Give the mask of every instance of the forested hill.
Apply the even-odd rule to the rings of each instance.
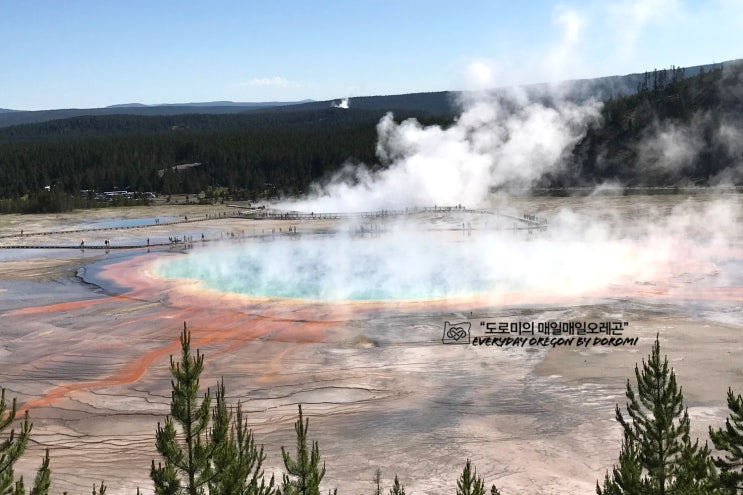
[[[80,205],[80,190],[108,191],[116,189],[162,193],[204,193],[208,196],[256,200],[305,192],[312,182],[324,180],[348,162],[375,166],[376,125],[386,110],[394,110],[396,120],[414,117],[424,124],[451,125],[455,120],[455,112],[426,112],[394,107],[363,109],[365,103],[372,107],[380,103],[371,97],[352,99],[349,109],[311,104],[235,114],[192,114],[161,116],[122,115],[88,116],[0,129],[0,211],[52,211]],[[628,95],[606,99],[601,118],[569,154],[566,168],[545,178],[536,186],[547,189],[598,185],[608,181],[630,186],[708,185],[724,181],[743,185],[743,130],[743,66],[730,64],[723,69],[703,70],[690,78],[688,70],[676,68],[636,76],[636,89]],[[445,93],[430,93],[415,105],[430,105],[437,100],[456,105]],[[199,165],[176,168],[180,164]]]
[[[129,136],[156,136],[229,132],[254,133],[293,131],[300,133],[312,126],[320,128],[329,128],[367,126],[372,132],[378,120],[387,112],[382,110],[344,109],[325,106],[318,108],[311,106],[303,106],[298,109],[294,107],[280,111],[275,109],[235,114],[203,114],[195,113],[179,115],[155,116],[125,115],[82,116],[40,123],[0,128],[0,143],[23,142],[55,142],[102,137],[118,138]],[[447,121],[454,117],[453,113],[443,117],[402,109],[391,109],[399,117],[415,117],[424,120]]]
[[[252,109],[263,109],[267,106],[247,106],[223,104],[217,104],[204,106],[198,105],[172,105],[152,106],[132,104],[118,105],[103,108],[81,109],[63,109],[30,111],[0,110],[0,128],[10,126],[45,122],[83,116],[129,115],[152,116],[192,114],[198,113],[205,114],[231,114],[243,112]],[[275,108],[279,108],[281,104],[277,104]]]
[[[108,191],[118,189],[164,193],[190,193],[225,194],[234,199],[259,199],[279,193],[296,194],[306,190],[310,183],[327,176],[348,162],[375,163],[376,125],[385,112],[327,107],[319,110],[237,115],[191,115],[160,117],[125,116],[81,117],[38,124],[0,129],[0,198],[12,199],[26,197],[32,202],[35,197],[52,195],[55,202],[63,200],[65,195],[78,196],[80,190]],[[401,119],[415,117],[423,123],[449,125],[451,117],[433,117],[420,113],[397,111],[396,116]],[[200,163],[186,170],[173,170],[175,164]],[[18,200],[4,211],[24,210]],[[50,208],[46,200],[43,208]]]
[[[292,112],[308,110],[323,110],[339,105],[342,99],[323,101],[245,103],[223,102],[157,105],[151,106],[136,104],[115,105],[103,108],[85,109],[68,109],[29,111],[0,110],[0,128],[17,125],[40,123],[84,116],[92,116],[99,117],[115,115],[152,116],[170,116],[194,114],[213,115],[251,113],[255,114]],[[417,93],[398,95],[357,97],[352,99],[352,108],[362,110],[371,110],[382,111],[394,109],[428,114],[445,115],[457,112],[456,93],[448,92],[436,92],[434,93]]]
[[[646,76],[635,94],[606,101],[602,113],[602,121],[589,129],[585,137],[575,148],[568,170],[545,179],[542,185],[547,187],[566,186],[590,186],[609,181],[626,186],[704,186],[722,184],[743,185],[743,61],[708,72],[704,71],[693,77],[685,78],[682,69],[657,71]]]

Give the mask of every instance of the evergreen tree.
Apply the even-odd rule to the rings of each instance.
[[[158,425],[156,433],[156,448],[165,460],[165,465],[160,464],[156,467],[153,459],[151,472],[156,494],[181,494],[181,476],[185,482],[184,491],[189,495],[203,494],[209,466],[210,447],[203,438],[209,423],[211,402],[209,392],[199,401],[199,381],[203,366],[203,355],[197,350],[195,357],[191,355],[190,344],[190,335],[184,322],[184,328],[180,338],[182,353],[180,362],[175,362],[171,356],[171,372],[172,376],[171,415],[166,418],[164,426]],[[181,433],[180,438],[176,426],[176,422]]]
[[[468,458],[466,464],[460,477],[457,483],[457,495],[484,495],[484,484],[483,479],[477,476],[476,469],[472,467],[471,462]]]
[[[501,495],[501,494],[498,488],[497,488],[494,483],[493,485],[491,485],[490,495]]]
[[[381,490],[381,471],[378,467],[375,472],[374,477],[372,481],[374,483],[374,487],[375,487],[372,495],[382,495]]]
[[[41,466],[37,472],[33,486],[30,492],[30,495],[43,495],[48,494],[51,483],[51,471],[49,467],[50,460],[49,455],[49,450],[47,447]]]
[[[743,494],[743,396],[739,395],[735,396],[730,388],[727,394],[727,402],[730,414],[726,420],[725,427],[715,430],[710,427],[709,431],[710,437],[716,449],[724,452],[724,456],[715,458],[714,463],[721,470],[720,477],[720,484],[731,494]]]
[[[262,447],[258,447],[243,415],[242,406],[238,404],[235,415],[228,409],[223,381],[218,384],[215,399],[215,408],[211,408],[211,396],[208,389],[202,400],[198,399],[200,376],[203,370],[203,356],[197,349],[196,356],[191,355],[190,336],[185,324],[180,338],[181,346],[181,361],[176,363],[171,356],[172,392],[171,415],[167,417],[164,426],[158,425],[156,436],[156,447],[165,460],[156,467],[153,459],[150,473],[157,495],[199,495],[207,492],[211,495],[274,495],[274,477],[266,485],[263,475],[262,465],[265,459]]]
[[[393,485],[389,492],[389,495],[406,495],[404,486],[399,482],[399,478],[396,474]]]
[[[689,436],[690,424],[688,413],[683,406],[683,397],[681,388],[677,386],[675,374],[668,364],[667,358],[661,360],[659,340],[657,336],[649,360],[643,360],[641,371],[636,365],[637,394],[628,379],[626,393],[628,401],[626,405],[628,418],[623,415],[618,404],[616,408],[616,418],[623,428],[624,439],[619,466],[614,468],[612,476],[607,475],[603,490],[597,486],[597,493],[613,495],[618,494],[645,493],[657,495],[675,494],[710,493],[716,478],[709,450],[706,446],[699,448],[698,441],[692,444]]]
[[[25,486],[22,477],[15,482],[13,467],[23,454],[27,446],[32,428],[29,418],[29,414],[26,410],[19,430],[11,429],[7,437],[0,441],[0,494],[26,495]],[[30,493],[34,495],[47,495],[49,490],[51,472],[49,468],[49,453],[48,448],[39,468]],[[14,422],[17,412],[17,401],[14,397],[9,408],[6,399],[6,391],[3,387],[0,391],[0,434]]]
[[[210,440],[216,447],[212,455],[208,485],[210,495],[271,495],[275,493],[273,475],[267,486],[263,477],[262,465],[266,457],[263,451],[263,447],[258,448],[255,443],[252,431],[248,428],[247,423],[243,416],[242,405],[238,403],[235,416],[228,410],[225,398],[225,389],[222,381],[217,387],[216,404],[213,410],[213,416]]]
[[[649,492],[646,486],[647,481],[642,478],[643,473],[642,468],[639,462],[637,447],[630,437],[625,434],[619,457],[619,466],[614,466],[611,477],[607,472],[602,489],[597,482],[596,490],[598,495],[631,495],[645,493]]]
[[[312,448],[308,449],[308,419],[304,419],[301,405],[299,405],[299,418],[295,424],[295,431],[297,435],[297,447],[296,458],[292,459],[288,451],[282,446],[282,457],[288,474],[284,474],[281,493],[284,495],[320,495],[320,484],[325,474],[325,464],[320,465],[320,456],[318,442],[312,442]],[[335,495],[337,490],[330,492]]]

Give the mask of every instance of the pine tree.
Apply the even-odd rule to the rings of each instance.
[[[208,486],[210,495],[271,495],[275,493],[273,475],[267,486],[263,477],[262,465],[266,457],[263,451],[263,447],[258,448],[255,443],[252,431],[248,428],[247,423],[243,416],[242,405],[238,403],[235,416],[228,410],[225,398],[225,390],[223,381],[217,386],[216,404],[213,410],[213,416],[210,440],[216,447],[211,458],[210,471]]]
[[[399,478],[396,474],[393,485],[389,492],[389,495],[406,495],[404,486],[399,482]]]
[[[164,426],[158,425],[156,433],[156,448],[164,458],[164,463],[155,464],[153,459],[150,474],[157,495],[202,495],[208,490],[210,495],[274,495],[274,477],[266,485],[263,475],[262,465],[265,459],[263,449],[256,446],[253,435],[243,415],[242,406],[238,404],[235,416],[231,413],[227,405],[223,381],[218,383],[215,398],[215,408],[211,408],[212,398],[208,389],[203,399],[199,400],[199,386],[204,357],[197,349],[195,357],[191,355],[190,336],[185,323],[180,339],[181,345],[181,362],[175,362],[171,356],[172,391],[171,415],[166,418]]]
[[[607,472],[602,489],[597,482],[596,491],[598,495],[631,495],[645,493],[648,491],[643,475],[642,467],[639,462],[637,447],[634,441],[626,434],[621,447],[619,458],[619,465],[613,468],[611,477]]]
[[[612,476],[607,475],[603,490],[597,486],[597,493],[612,495],[618,494],[647,493],[660,495],[686,493],[710,493],[715,479],[714,467],[711,462],[709,449],[705,446],[700,448],[697,441],[692,444],[689,434],[690,426],[688,411],[684,408],[682,391],[676,382],[675,374],[668,364],[667,358],[661,360],[659,340],[657,336],[647,363],[644,359],[641,370],[636,365],[637,394],[628,379],[626,393],[627,420],[617,404],[616,417],[625,434],[619,466],[614,468]]]
[[[48,494],[51,483],[51,471],[49,467],[50,461],[49,454],[49,450],[47,447],[41,466],[37,472],[33,486],[30,492],[30,495],[43,495]]]
[[[374,490],[372,495],[382,495],[381,488],[381,471],[378,467],[375,471],[374,478],[373,477],[372,481],[374,484]]]
[[[195,357],[191,355],[190,344],[190,335],[184,322],[184,328],[180,338],[182,353],[180,362],[174,362],[172,355],[170,364],[172,377],[171,415],[166,418],[164,426],[158,425],[156,433],[156,448],[165,460],[165,465],[160,464],[156,467],[153,459],[151,473],[157,495],[176,494],[181,493],[181,476],[185,482],[185,492],[189,495],[203,495],[209,463],[210,447],[203,438],[209,424],[211,399],[208,391],[200,402],[198,397],[200,376],[203,369],[203,355],[197,350]],[[176,422],[181,433],[180,438],[176,426]]]
[[[0,494],[26,495],[25,486],[22,477],[15,482],[13,467],[23,454],[27,446],[32,428],[28,411],[26,411],[19,430],[11,429],[8,437],[0,441]],[[38,469],[36,477],[30,493],[34,495],[47,495],[49,490],[51,472],[49,466],[49,453],[47,449],[40,468]],[[9,408],[6,399],[6,391],[3,387],[0,391],[0,434],[13,423],[17,414],[17,401],[14,397]]]
[[[501,493],[494,483],[493,485],[491,485],[490,495],[501,495]]]
[[[477,476],[476,469],[472,467],[471,462],[468,458],[466,464],[460,477],[457,483],[457,495],[484,495],[484,484],[483,479]]]
[[[728,389],[727,402],[730,414],[725,423],[725,428],[714,430],[710,427],[709,432],[712,442],[717,450],[724,452],[724,456],[715,458],[714,463],[721,470],[720,477],[720,485],[732,494],[743,494],[743,395],[734,395],[732,389]]]
[[[299,404],[299,418],[295,424],[295,431],[297,435],[297,446],[296,459],[292,459],[288,451],[282,446],[282,456],[287,474],[284,475],[281,491],[283,495],[320,495],[320,484],[325,474],[325,463],[320,468],[320,458],[318,442],[312,442],[312,446],[309,450],[307,433],[309,420],[303,418],[302,408]],[[338,492],[334,489],[333,494]]]
[[[719,478],[712,459],[710,450],[706,444],[700,448],[697,441],[692,445],[687,435],[684,441],[684,448],[678,461],[678,467],[672,494],[677,495],[724,495],[723,491],[716,488],[719,484]]]

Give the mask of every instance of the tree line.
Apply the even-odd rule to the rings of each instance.
[[[279,479],[265,474],[262,463],[267,459],[262,447],[258,445],[244,415],[241,402],[232,408],[227,404],[224,382],[220,380],[213,395],[209,389],[201,396],[200,378],[204,364],[204,357],[199,350],[192,352],[190,334],[185,324],[180,336],[181,358],[176,362],[171,355],[170,368],[172,379],[170,414],[155,429],[155,446],[162,459],[151,463],[150,474],[156,495],[319,495],[327,467],[321,460],[318,442],[309,439],[309,419],[305,417],[300,404],[295,425],[296,445],[294,449],[280,447],[285,471]],[[636,386],[627,381],[625,413],[618,404],[615,413],[623,432],[623,439],[617,463],[596,486],[596,495],[743,495],[743,397],[729,389],[727,396],[729,415],[723,428],[709,428],[710,438],[719,455],[714,457],[708,446],[690,438],[690,418],[683,402],[683,395],[667,357],[661,358],[659,339],[657,335],[650,356],[635,368]],[[48,448],[31,487],[27,492],[23,478],[15,479],[13,465],[24,454],[32,428],[27,410],[18,429],[11,429],[0,442],[0,495],[48,495],[51,483],[50,457]],[[492,483],[489,489],[468,458],[456,483],[456,495],[500,495],[500,490]],[[3,388],[0,400],[0,434],[16,420],[17,406],[15,398],[9,407]],[[405,495],[405,488],[396,475],[388,495]],[[374,488],[372,495],[382,495],[381,474],[378,468],[373,478]],[[93,495],[105,495],[106,484],[93,485]],[[327,494],[337,495],[337,488]]]
[[[383,111],[328,108],[321,110],[229,115],[185,115],[152,117],[123,115],[77,118],[0,129],[0,200],[5,200],[6,210],[20,210],[18,200],[33,202],[49,188],[67,196],[78,196],[81,190],[110,191],[119,189],[164,194],[214,194],[218,190],[233,200],[254,200],[278,195],[296,195],[306,191],[310,184],[330,175],[347,163],[374,163],[377,125]],[[434,117],[418,112],[403,111],[397,114],[400,119],[414,117],[424,122],[443,124],[451,121],[452,117]],[[198,167],[175,171],[174,165],[200,163]],[[60,212],[67,206],[60,204]]]
[[[51,206],[59,211],[86,205],[72,199],[82,190],[108,191],[118,189],[165,194],[202,194],[238,200],[254,200],[303,194],[313,182],[322,182],[347,163],[363,163],[379,168],[375,154],[376,126],[384,110],[323,108],[302,110],[285,109],[243,114],[147,116],[127,115],[87,116],[0,129],[0,211],[40,211]],[[610,180],[629,186],[669,186],[682,182],[703,185],[713,184],[743,158],[738,148],[720,138],[720,129],[738,128],[743,120],[743,104],[739,88],[743,65],[732,65],[685,77],[684,69],[674,68],[646,73],[633,94],[610,98],[604,102],[600,123],[591,126],[569,154],[567,169],[544,177],[537,186],[551,188],[595,185]],[[695,148],[682,167],[657,167],[654,161],[664,160],[663,153],[648,157],[641,152],[642,144],[665,126],[684,127]],[[395,112],[396,119],[416,118],[425,125],[451,126],[456,120],[455,114],[430,114],[408,111]],[[200,163],[197,167],[175,171],[175,164]],[[743,184],[743,177],[734,174],[726,179]],[[46,194],[46,188],[58,191],[57,196]]]

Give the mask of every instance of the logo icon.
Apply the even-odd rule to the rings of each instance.
[[[444,324],[444,330],[442,340],[442,344],[470,344],[470,333],[471,323],[469,322],[451,323],[447,321]]]

